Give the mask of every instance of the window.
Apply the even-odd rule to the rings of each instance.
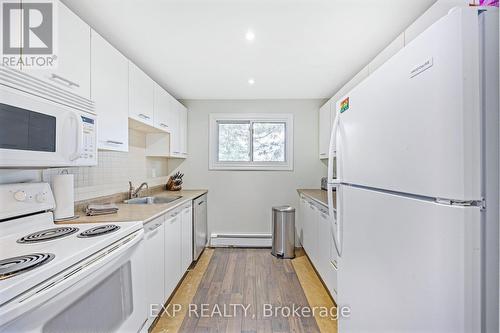
[[[215,170],[293,170],[293,116],[288,114],[210,114],[210,169]]]

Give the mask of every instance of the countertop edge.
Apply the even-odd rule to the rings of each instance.
[[[328,208],[328,203],[321,200],[308,192],[309,191],[322,191],[324,190],[316,189],[297,189],[297,191],[299,195],[303,195],[311,199],[317,203],[327,208]]]
[[[173,205],[164,208],[149,215],[148,215],[141,219],[125,219],[117,221],[114,214],[106,215],[94,216],[90,216],[82,215],[80,219],[91,218],[95,218],[95,221],[78,221],[78,219],[74,220],[60,221],[54,223],[61,225],[68,224],[79,224],[114,223],[137,222],[142,222],[144,225],[157,218],[167,213],[172,210],[176,209],[190,201],[192,201],[199,197],[208,193],[209,191],[206,189],[189,189],[184,191],[196,192],[181,199]],[[83,214],[85,212],[77,212]],[[159,193],[165,193],[167,191]]]
[[[165,209],[143,220],[141,220],[144,225],[157,218],[161,216],[174,209],[175,209],[189,201],[192,201],[205,194],[208,193],[208,190],[193,190],[191,191],[196,191],[203,192],[198,195],[195,195],[189,198],[183,199],[185,200],[180,201],[173,206]]]

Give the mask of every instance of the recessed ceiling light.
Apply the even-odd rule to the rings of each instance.
[[[255,81],[253,78],[249,78],[251,79],[248,79],[248,84],[250,85],[254,85]]]
[[[245,35],[245,38],[249,41],[253,41],[255,37],[255,35],[253,31],[249,30],[248,30]]]

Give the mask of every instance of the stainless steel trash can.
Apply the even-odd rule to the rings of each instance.
[[[295,257],[295,207],[287,206],[272,207],[272,249],[271,254],[279,258],[290,259]]]

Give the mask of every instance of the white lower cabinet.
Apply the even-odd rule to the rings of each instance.
[[[175,209],[167,214],[165,222],[165,244],[164,248],[165,258],[165,285],[164,289],[167,296],[166,299],[172,293],[182,275],[181,270],[181,218],[181,209]]]
[[[192,201],[188,204],[183,206],[181,216],[181,269],[183,272],[187,270],[192,263],[193,255],[193,238],[192,207]]]
[[[337,293],[337,279],[338,261],[331,228],[328,210],[326,206],[321,205],[317,203],[305,196],[301,196],[300,200],[299,219],[299,227],[297,231],[302,244],[311,262],[314,266],[334,299],[336,301]]]
[[[148,292],[147,299],[147,304],[162,304],[165,299],[164,286],[164,275],[165,265],[164,256],[165,258],[164,249],[164,215],[144,225],[145,227],[145,253],[146,257],[148,281],[147,288]]]
[[[313,263],[317,263],[318,257],[318,244],[317,240],[318,230],[318,210],[312,201],[311,201],[306,204],[303,225],[303,246],[310,259]]]
[[[193,237],[192,201],[190,200],[159,217],[149,222],[144,225],[145,233],[144,241],[145,243],[145,260],[147,268],[147,302],[148,308],[152,305],[151,309],[159,309],[170,297],[186,271],[192,263]],[[156,317],[148,317],[145,327],[149,327]]]

